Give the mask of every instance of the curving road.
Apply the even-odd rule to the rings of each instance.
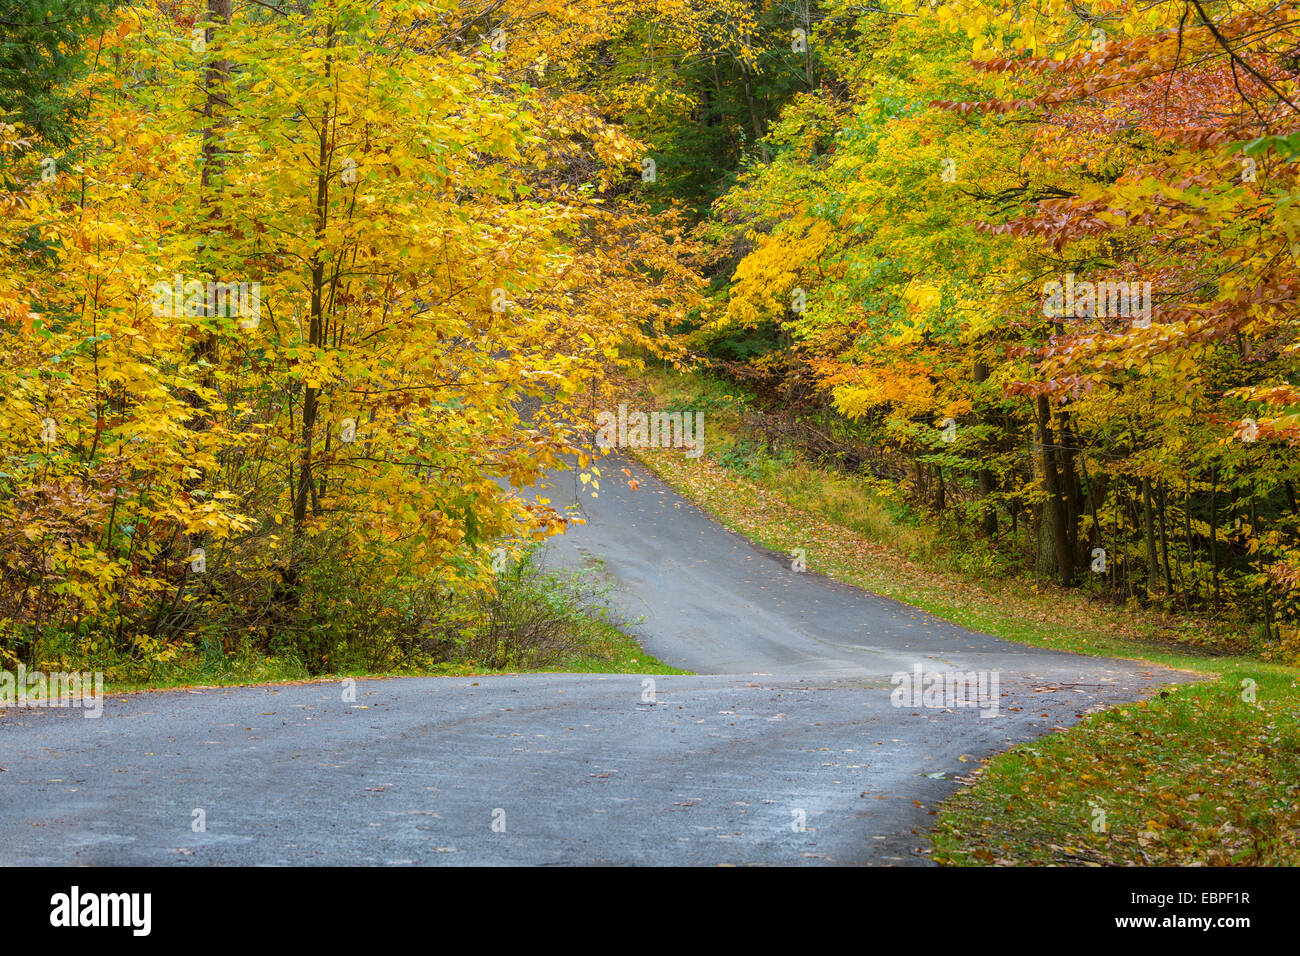
[[[111,697],[100,720],[74,710],[0,711],[0,864],[376,864],[380,865],[591,864],[913,864],[927,862],[925,836],[934,808],[984,756],[1074,722],[1091,709],[1135,698],[1186,676],[1131,662],[1074,656],[1017,645],[942,622],[915,609],[806,573],[722,527],[636,464],[605,460],[606,475],[627,466],[641,483],[637,491],[607,479],[598,499],[582,498],[588,522],[552,546],[546,560],[558,565],[595,567],[613,587],[613,598],[647,651],[700,677],[545,675],[359,681],[353,702],[333,683],[157,692]],[[975,671],[999,677],[975,706],[892,706],[890,675],[920,667],[926,672]],[[553,501],[573,500],[572,481],[546,491]]]

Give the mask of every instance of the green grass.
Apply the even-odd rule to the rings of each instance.
[[[634,639],[606,621],[591,616],[580,628],[581,638],[576,647],[556,661],[544,666],[508,666],[497,668],[470,661],[457,661],[374,671],[359,667],[344,668],[336,672],[311,674],[299,662],[251,654],[234,656],[222,666],[215,668],[198,656],[184,658],[169,664],[149,680],[105,680],[105,694],[202,686],[234,686],[262,684],[335,681],[348,678],[365,679],[430,676],[473,676],[528,673],[598,673],[678,675],[691,673],[663,663],[642,649]]]
[[[1300,713],[1294,669],[1257,665],[1227,667],[1219,680],[1167,689],[1155,698],[1093,715],[1077,726],[994,757],[972,785],[944,804],[934,839],[934,859],[946,864],[1125,865],[1295,865],[1300,863],[1300,791],[1295,770],[1300,763]],[[1247,702],[1242,680],[1254,681],[1255,703]]]
[[[641,406],[706,410],[706,454],[692,461],[669,451],[646,451],[639,457],[661,477],[732,529],[777,552],[805,551],[809,569],[931,612],[954,623],[1016,642],[1083,654],[1130,658],[1193,672],[1202,680],[1166,689],[1153,698],[1092,716],[1076,726],[994,758],[940,811],[933,856],[943,863],[1066,864],[1287,864],[1300,862],[1295,834],[1300,823],[1300,750],[1297,745],[1300,669],[1251,657],[1248,636],[1234,632],[1231,623],[1178,616],[1159,609],[1116,605],[1081,591],[1067,591],[1014,574],[1003,556],[915,513],[888,482],[861,480],[824,469],[794,454],[771,454],[743,422],[746,397],[740,389],[706,376],[649,370],[628,386]],[[1107,829],[1093,833],[1094,808],[1106,812]],[[1242,681],[1254,681],[1255,703],[1244,702]]]
[[[592,621],[582,650],[566,658],[563,663],[542,669],[551,672],[580,673],[612,673],[668,675],[684,675],[692,672],[664,664],[644,650],[635,640],[612,625],[601,621]]]

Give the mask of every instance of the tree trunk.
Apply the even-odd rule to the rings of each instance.
[[[771,156],[766,146],[761,142],[765,133],[763,126],[752,91],[748,69],[742,66],[742,85],[747,108],[750,116],[753,133],[755,137],[755,142],[759,149],[761,159],[764,164],[770,162]]]
[[[293,517],[295,536],[301,535],[306,516],[309,499],[313,492],[314,470],[313,448],[319,403],[319,390],[305,384],[301,433],[302,441],[293,509]],[[323,239],[328,219],[329,172],[331,159],[330,125],[330,108],[327,103],[321,120],[317,161],[316,236]],[[311,263],[311,307],[309,329],[309,343],[314,351],[324,344],[326,331],[325,302],[325,264],[317,252]],[[326,47],[331,51],[336,41],[332,27],[327,35]],[[325,62],[325,76],[331,76],[333,59],[328,55]],[[301,560],[301,552],[295,548],[294,562]]]
[[[1214,608],[1218,609],[1221,599],[1218,559],[1217,524],[1217,467],[1212,472],[1211,480],[1210,511],[1209,521],[1210,529],[1210,540],[1209,544],[1214,591]]]
[[[991,469],[981,468],[976,472],[981,503],[981,528],[986,537],[995,537],[998,532],[998,517],[996,505],[987,500],[996,490],[996,481]],[[976,361],[974,367],[974,381],[979,384],[987,380],[989,373],[988,365],[981,361]]]
[[[212,245],[209,238],[223,227],[220,194],[225,170],[224,153],[220,130],[227,126],[222,114],[225,103],[225,87],[231,65],[228,60],[213,58],[204,74],[204,124],[201,136],[201,168],[200,203],[206,210],[207,234],[201,243],[199,261],[204,264]],[[204,388],[213,388],[219,351],[216,333],[209,328],[202,333],[192,352],[194,362],[206,361],[209,366],[200,373],[200,382]],[[218,41],[218,28],[229,24],[231,16],[231,0],[207,0],[208,25],[205,30],[204,46],[211,46]],[[204,413],[194,417],[195,430],[205,430],[208,426],[205,401],[196,394],[192,403],[195,408],[203,409]],[[208,269],[208,280],[219,279]]]
[[[1075,468],[1076,442],[1068,414],[1062,410],[1058,413],[1060,441],[1057,451],[1061,490],[1067,505],[1067,531],[1071,548],[1075,556],[1075,564],[1087,564],[1087,540],[1080,542],[1078,534],[1085,507],[1081,482]]]
[[[1157,591],[1159,568],[1156,549],[1151,487],[1149,478],[1143,476],[1141,484],[1142,501],[1148,569],[1148,596],[1152,595]]]
[[[1166,497],[1164,481],[1160,481],[1157,505],[1160,541],[1166,589],[1166,593],[1172,596],[1174,592],[1173,577],[1170,565],[1167,527],[1166,520]]]
[[[1040,443],[1040,453],[1047,496],[1046,509],[1056,557],[1058,580],[1063,587],[1071,587],[1075,574],[1073,554],[1067,529],[1066,505],[1062,496],[1051,427],[1051,409],[1046,395],[1037,398],[1037,420]]]

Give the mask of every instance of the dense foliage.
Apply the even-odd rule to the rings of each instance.
[[[553,535],[571,519],[518,493],[580,444],[565,405],[590,391],[617,350],[680,315],[696,285],[672,211],[652,214],[640,188],[643,147],[608,119],[612,92],[586,93],[577,79],[603,39],[638,15],[638,5],[597,9],[558,3],[373,3],[345,0],[294,5],[166,2],[120,9],[91,41],[90,67],[70,95],[87,104],[73,161],[18,124],[5,125],[3,143],[25,175],[0,197],[0,395],[0,652],[11,658],[53,648],[163,659],[190,645],[228,654],[247,642],[325,667],[341,641],[417,640],[438,606],[488,586],[494,547]]]
[[[600,479],[579,427],[612,364],[637,354],[692,355],[759,384],[788,412],[873,449],[871,460],[955,529],[1055,578],[1123,599],[1238,613],[1270,644],[1292,638],[1300,609],[1300,401],[1294,297],[1300,236],[1294,161],[1300,154],[1300,34],[1295,3],[964,0],[863,5],[842,0],[576,0],[151,0],[134,5],[55,0],[0,6],[0,259],[0,655],[10,659],[51,651],[162,660],[187,648],[287,650],[322,668],[348,641],[403,647],[438,629],[438,610],[489,589],[494,549],[559,533],[572,518],[518,492],[573,454],[593,488]]]
[[[872,8],[838,1],[821,5],[809,43],[827,74],[819,87],[793,95],[767,139],[772,161],[752,163],[701,228],[717,249],[721,290],[693,328],[693,342],[725,366],[764,383],[783,405],[809,411],[826,405],[855,424],[858,439],[888,449],[918,502],[1048,570],[1062,586],[1089,586],[1122,598],[1241,613],[1271,644],[1290,635],[1297,617],[1300,562],[1296,291],[1295,158],[1300,152],[1297,6],[1284,3],[958,2]]]

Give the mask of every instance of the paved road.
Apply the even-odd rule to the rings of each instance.
[[[582,499],[589,522],[551,548],[549,562],[597,568],[647,650],[700,676],[664,677],[549,675],[360,681],[352,702],[337,683],[162,692],[109,698],[102,719],[86,719],[76,710],[10,710],[0,715],[0,864],[379,864],[383,865],[584,864],[913,864],[926,862],[924,832],[935,821],[931,811],[984,756],[1076,721],[1089,709],[1131,699],[1181,677],[1155,668],[1022,647],[946,624],[914,609],[805,573],[721,527],[637,466],[628,465],[641,482],[637,491],[607,480],[598,499]],[[892,673],[926,671],[997,672],[998,684],[968,706],[892,706]],[[198,810],[207,829],[194,831]]]

